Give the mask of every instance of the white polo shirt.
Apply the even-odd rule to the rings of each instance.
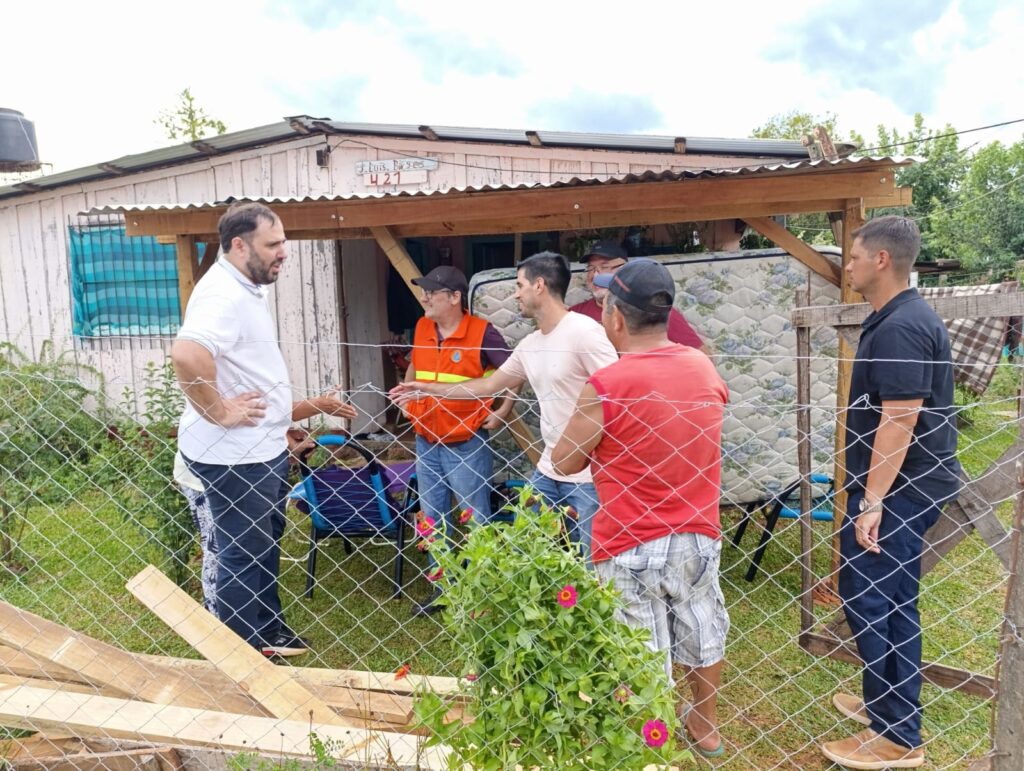
[[[188,400],[179,424],[178,443],[181,454],[194,461],[222,465],[271,461],[287,449],[286,432],[291,422],[292,396],[289,375],[278,344],[276,328],[266,300],[266,288],[253,283],[225,259],[221,257],[197,284],[191,296],[177,338],[202,344],[212,354],[216,367],[216,387],[223,397],[230,398],[248,391],[261,391],[267,405],[266,416],[255,426],[226,429],[204,419]]]

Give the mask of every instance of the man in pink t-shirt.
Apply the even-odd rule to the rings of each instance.
[[[582,257],[581,261],[587,265],[585,276],[586,286],[593,296],[589,299],[570,307],[571,311],[585,315],[601,323],[603,301],[607,290],[595,284],[595,276],[616,271],[628,261],[627,253],[621,245],[612,240],[601,240],[593,244]],[[683,315],[676,309],[671,310],[668,322],[668,337],[670,341],[702,350],[705,344]]]
[[[716,702],[729,622],[718,578],[721,537],[719,514],[722,419],[729,392],[705,353],[669,341],[667,327],[675,286],[666,268],[653,260],[639,257],[613,273],[596,276],[595,285],[607,289],[602,319],[608,337],[620,354],[620,360],[592,374],[581,394],[577,406],[551,456],[556,471],[567,475],[590,465],[600,504],[592,528],[592,559],[599,577],[613,582],[624,600],[623,621],[652,631],[651,647],[666,652],[666,670],[671,680],[672,660],[683,666],[693,693],[693,706],[682,719],[697,752],[712,758],[724,753],[716,718]]]

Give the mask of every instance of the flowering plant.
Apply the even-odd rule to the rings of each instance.
[[[460,655],[455,671],[474,673],[463,679],[466,721],[445,721],[450,705],[431,692],[419,693],[415,707],[420,723],[432,730],[426,744],[443,744],[450,748],[450,767],[500,770],[516,768],[605,769],[675,764],[688,754],[677,750],[672,738],[680,725],[674,709],[675,695],[665,673],[664,658],[648,648],[649,632],[624,625],[613,617],[622,602],[617,592],[602,584],[568,544],[563,526],[566,512],[539,504],[527,487],[508,508],[516,514],[512,524],[470,525],[467,541],[457,551],[444,536],[429,545],[442,571],[437,581],[445,598],[444,622]]]

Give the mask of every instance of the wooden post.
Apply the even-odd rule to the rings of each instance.
[[[176,237],[176,248],[178,275],[180,310],[183,319],[185,311],[192,292],[199,278],[200,270],[196,240],[194,236],[180,235]]]
[[[1008,581],[1000,655],[996,670],[997,693],[993,724],[993,751],[991,768],[995,771],[1016,771],[1024,766],[1024,637],[1024,589],[1021,585],[1021,571],[1024,566],[1024,539],[1020,536],[1024,513],[1024,463],[1019,460],[1016,465],[1019,486],[1015,506],[1012,567]]]
[[[797,406],[798,464],[800,480],[801,576],[801,636],[814,631],[812,554],[813,540],[812,498],[810,477],[811,468],[810,369],[810,326],[801,326],[796,328],[797,360]],[[796,293],[797,306],[808,306],[810,291]]]
[[[513,244],[514,248],[513,261],[513,265],[518,265],[522,260],[522,233],[518,232],[514,234],[514,240]]]
[[[835,486],[833,536],[832,570],[826,586],[821,587],[825,595],[834,594],[836,589],[835,581],[839,565],[839,530],[846,512],[847,495],[844,489],[846,473],[845,453],[846,411],[849,401],[849,393],[855,348],[839,333],[838,338],[838,368],[836,392],[836,412],[835,459],[833,476]],[[840,291],[841,304],[851,304],[863,302],[863,297],[850,286],[846,266],[850,260],[850,254],[853,243],[852,233],[864,223],[863,199],[850,199],[845,202],[842,220],[842,269]]]

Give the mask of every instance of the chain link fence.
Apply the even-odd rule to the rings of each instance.
[[[532,465],[508,430],[494,432],[491,489],[497,520],[482,527],[454,500],[456,529],[447,532],[466,560],[439,557],[466,585],[439,582],[428,544],[441,527],[420,515],[412,437],[380,389],[368,384],[343,397],[381,410],[359,418],[374,429],[343,444],[296,442],[282,495],[290,493],[280,542],[279,591],[288,627],[308,642],[308,653],[283,659],[270,675],[217,626],[200,620],[205,568],[197,528],[203,500],[174,480],[175,430],[183,399],[168,366],[149,365],[141,393],[126,393],[125,384],[99,378],[104,352],[93,352],[85,369],[70,348],[48,347],[33,361],[7,345],[0,352],[0,707],[11,759],[26,758],[26,731],[38,729],[67,751],[128,752],[147,736],[193,748],[196,767],[230,761],[256,767],[297,752],[312,754],[314,764],[388,768],[444,765],[443,748],[429,746],[422,719],[444,734],[428,709],[443,709],[449,720],[472,722],[475,689],[507,687],[511,671],[481,671],[485,632],[505,651],[518,686],[501,693],[506,712],[491,703],[479,737],[524,753],[545,726],[560,725],[565,742],[579,741],[575,767],[642,767],[647,761],[609,763],[621,748],[651,749],[654,717],[681,752],[694,750],[670,708],[692,699],[684,671],[676,670],[673,687],[611,617],[615,602],[559,535],[525,529],[537,504],[523,497]],[[726,754],[706,761],[715,767],[741,769],[830,768],[817,746],[861,729],[831,706],[834,692],[860,693],[860,667],[847,659],[855,649],[834,602],[834,519],[830,483],[834,474],[836,410],[826,397],[801,406],[794,388],[780,381],[754,397],[734,399],[725,407],[720,511],[722,532],[719,582],[730,621],[717,712]],[[919,594],[927,681],[922,692],[924,741],[930,768],[964,768],[991,751],[992,696],[1004,621],[1016,480],[1011,470],[1020,453],[1019,365],[1003,358],[985,394],[957,393],[958,458],[970,478],[984,483],[992,516],[941,523],[943,538],[929,546]],[[273,721],[295,682],[331,710],[324,727],[291,734]],[[799,408],[810,409],[814,509],[801,521],[795,443]],[[439,614],[416,613],[442,583],[460,603]],[[345,422],[315,417],[305,426],[314,437],[345,432]],[[515,409],[537,434],[539,403],[524,394]],[[151,563],[192,599],[173,593],[159,577],[137,578]],[[801,616],[801,599],[813,592],[813,630]],[[714,361],[744,367],[744,353],[730,352]],[[476,607],[470,586],[499,599]],[[574,678],[572,699],[553,684]],[[836,360],[823,355],[814,366],[831,372]],[[524,573],[485,583],[513,565]],[[587,741],[584,729],[603,734],[604,742]],[[666,758],[683,766],[698,762],[682,755]],[[614,659],[613,652],[631,651],[635,662]],[[812,581],[800,569],[809,553]]]

